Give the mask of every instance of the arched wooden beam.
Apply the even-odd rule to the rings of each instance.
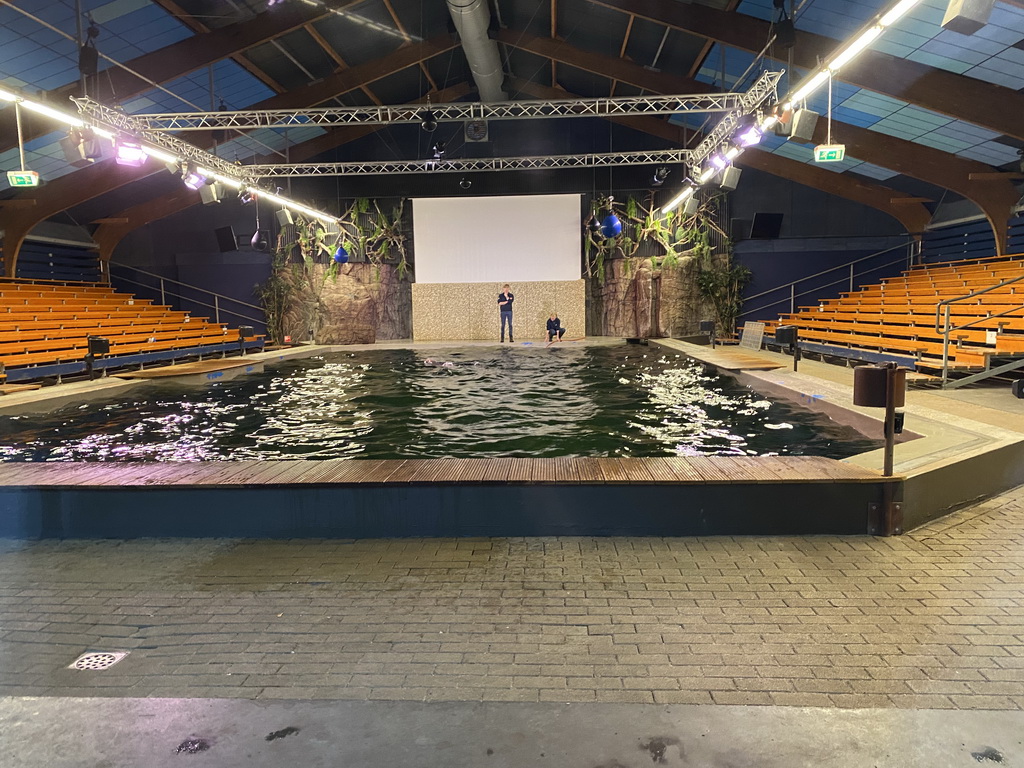
[[[901,223],[908,233],[919,235],[930,221],[931,213],[924,205],[905,194],[881,185],[866,183],[834,172],[755,149],[749,149],[740,158],[740,164],[791,180],[817,190],[863,204],[886,213]],[[672,146],[683,146],[685,141],[694,139],[694,134],[657,117],[638,116],[610,118],[614,122],[662,139]],[[553,99],[571,97],[567,92],[516,79],[513,87],[538,99]]]
[[[182,211],[198,203],[200,199],[197,193],[182,186],[178,191],[151,200],[126,209],[110,217],[114,221],[100,224],[93,236],[98,246],[101,261],[108,261],[119,243],[131,232],[145,225]],[[370,134],[384,127],[379,125],[341,127],[291,147],[289,153],[292,162],[303,162],[322,153]],[[455,101],[469,93],[471,89],[469,83],[460,83],[430,95],[437,104]],[[265,156],[255,159],[256,164],[274,162],[276,158]]]
[[[841,81],[889,96],[1020,139],[1024,140],[1024,94],[1005,87],[869,49],[841,70],[837,77]],[[676,0],[590,0],[597,4],[653,22],[744,50],[759,53],[769,38],[772,27],[768,22],[742,13],[726,11],[695,3],[681,3]],[[792,53],[794,66],[813,69],[842,43],[838,40],[798,30]]]
[[[18,253],[26,237],[36,225],[55,214],[136,180],[163,170],[154,164],[140,168],[135,168],[119,165],[112,160],[106,160],[88,168],[66,175],[40,187],[24,192],[9,201],[0,201],[0,227],[3,231],[4,274],[9,277],[15,276]],[[32,206],[24,207],[27,201],[35,202]]]
[[[124,68],[112,65],[101,71],[90,86],[89,95],[100,102],[114,103],[127,101],[154,87],[148,81],[159,83],[169,82],[204,67],[290,32],[326,15],[322,9],[299,4],[283,4],[244,21],[197,34],[126,62],[125,66],[143,77],[136,76]],[[54,130],[53,122],[25,111],[23,115],[24,141],[30,141]],[[80,94],[80,82],[76,81],[46,92],[43,96],[46,101],[61,107],[69,107],[69,98]],[[17,145],[13,122],[13,109],[6,109],[0,131],[5,138],[0,151]]]
[[[16,268],[17,254],[27,234],[39,223],[54,214],[80,204],[160,169],[151,163],[141,169],[130,169],[140,173],[133,177],[120,174],[93,176],[97,169],[113,164],[109,159],[91,167],[74,172],[29,192],[22,193],[19,197],[45,202],[33,208],[32,212],[13,222],[0,213],[0,223],[11,227],[12,237],[5,236],[4,249],[5,274],[12,277]],[[251,106],[252,109],[274,108],[266,105],[273,104],[278,108],[299,108],[313,106],[364,84],[392,74],[433,56],[455,47],[459,44],[446,35],[433,40],[409,45],[379,59],[338,73],[318,82]],[[213,135],[207,131],[190,133],[187,140],[200,148],[209,149],[213,144]]]
[[[991,166],[944,152],[925,145],[851,125],[832,121],[832,142],[845,144],[849,155],[950,190],[971,201],[980,208],[992,228],[998,254],[1006,253],[1009,218],[1021,194],[1007,178],[993,178],[987,181],[971,181],[971,174],[980,173],[991,174],[994,170]],[[827,136],[827,126],[824,121],[819,121],[813,143],[825,143]]]
[[[987,217],[993,230],[1000,254],[1005,250],[1010,213],[1019,196],[1008,178],[996,178],[983,181],[972,180],[971,175],[983,174],[991,177],[995,169],[982,163],[970,160],[924,145],[832,120],[833,140],[847,144],[851,156],[951,190],[975,203]],[[519,44],[510,36],[509,44],[542,55],[557,56],[560,61],[588,71],[599,71],[603,68],[614,69],[617,80],[660,93],[678,93],[692,85],[692,81],[664,73],[653,73],[640,66],[606,55],[581,51],[561,41],[545,41],[524,34]],[[826,139],[824,121],[819,121],[816,143],[824,143]],[[827,170],[829,176],[836,177],[840,175]]]

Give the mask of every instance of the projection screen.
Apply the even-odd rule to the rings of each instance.
[[[413,199],[415,277],[416,283],[506,283],[580,280],[581,276],[581,197],[577,194],[561,195],[439,198]]]

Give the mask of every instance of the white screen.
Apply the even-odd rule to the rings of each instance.
[[[557,281],[579,280],[581,276],[581,216],[579,195],[518,196],[447,198],[426,198],[413,200],[415,278],[418,283],[447,283]]]

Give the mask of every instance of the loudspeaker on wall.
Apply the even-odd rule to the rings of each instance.
[[[987,24],[994,5],[994,0],[949,0],[948,4],[942,23],[942,28],[964,35],[971,35],[978,31]]]
[[[237,240],[232,226],[227,226],[215,229],[214,233],[216,237],[219,251],[223,253],[229,252],[237,250]]]
[[[279,226],[283,227],[294,223],[292,213],[287,209],[281,209],[275,212]]]
[[[722,173],[718,182],[719,187],[726,191],[732,191],[737,188],[742,171],[734,166],[728,166]]]
[[[794,112],[788,138],[800,141],[812,141],[816,125],[819,118],[819,114],[809,109],[801,109]]]

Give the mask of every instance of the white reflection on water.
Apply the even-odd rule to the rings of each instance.
[[[274,370],[204,386],[164,384],[112,402],[68,408],[43,416],[0,417],[0,459],[35,461],[188,461],[293,458],[367,458],[533,456],[648,456],[712,454],[812,454],[840,457],[873,448],[877,444],[824,418],[782,403],[772,403],[729,378],[709,375],[700,365],[679,356],[660,356],[634,347],[553,347],[448,349],[419,354],[403,350],[382,350],[287,362]]]

